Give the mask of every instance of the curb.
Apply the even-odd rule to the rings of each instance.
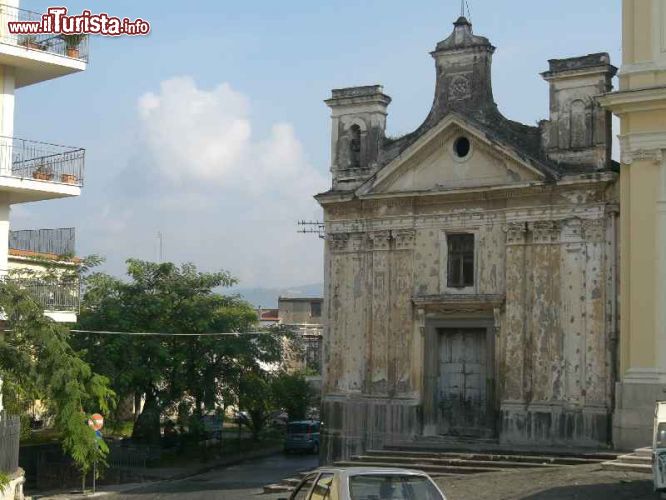
[[[268,457],[282,453],[282,446],[275,446],[267,449],[254,451],[240,456],[230,457],[213,462],[189,471],[174,475],[168,479],[144,476],[150,480],[142,483],[134,483],[128,484],[126,490],[120,485],[118,490],[99,490],[94,494],[86,494],[52,493],[45,495],[35,495],[31,497],[26,497],[26,500],[65,500],[82,499],[104,497],[121,493],[125,493],[139,491],[143,488],[157,484],[181,480],[209,472],[216,469],[245,462],[251,460]]]

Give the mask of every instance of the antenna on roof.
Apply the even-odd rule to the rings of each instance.
[[[461,0],[461,10],[460,17],[464,17],[465,15],[465,0]]]
[[[303,228],[298,231],[298,233],[305,234],[317,234],[321,239],[325,239],[325,226],[323,222],[319,221],[299,221],[298,226]]]

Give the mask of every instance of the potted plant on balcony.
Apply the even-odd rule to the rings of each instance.
[[[74,174],[67,173],[63,173],[62,175],[61,173],[61,182],[67,184],[77,184],[78,180],[78,177]]]
[[[51,167],[45,164],[41,164],[33,171],[32,175],[34,179],[39,180],[43,180],[48,181],[52,180],[54,175],[53,170]]]
[[[18,38],[18,44],[30,49],[41,50],[46,50],[47,47],[44,43],[40,43],[38,39],[35,35],[25,35]]]
[[[65,51],[67,56],[73,58],[80,59],[80,52],[79,48],[81,43],[86,35],[84,34],[64,34],[59,36],[65,42]]]

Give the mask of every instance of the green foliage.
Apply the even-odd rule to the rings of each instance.
[[[9,484],[10,480],[9,476],[1,471],[0,472],[0,493],[4,492],[4,491]]]
[[[59,37],[64,41],[67,48],[78,48],[81,43],[87,35],[83,34],[63,34]]]
[[[145,396],[144,410],[137,418],[133,436],[148,441],[159,440],[159,418],[168,410],[177,411],[182,419],[186,420],[218,405],[230,405],[237,396],[241,375],[250,372],[261,373],[263,363],[276,363],[282,359],[283,338],[282,334],[184,337],[169,334],[190,334],[252,331],[256,326],[257,317],[253,307],[236,296],[225,296],[215,293],[216,288],[233,286],[237,281],[225,272],[210,273],[198,272],[193,264],[152,263],[133,259],[128,261],[128,280],[123,281],[101,273],[92,274],[84,281],[85,291],[78,327],[82,330],[163,333],[168,335],[158,336],[102,335],[94,333],[76,336],[77,348],[85,352],[85,359],[98,371],[113,381],[113,388],[121,399]],[[183,408],[186,401],[190,402],[189,408]]]
[[[286,373],[281,373],[272,382],[271,386],[273,399],[277,407],[284,409],[287,413],[290,420],[302,420],[306,418],[313,396],[313,391],[309,383],[301,373],[290,374]]]
[[[239,407],[247,412],[249,416],[249,421],[247,425],[251,432],[255,440],[259,440],[259,435],[264,428],[270,415],[272,407],[271,390],[271,385],[266,375],[251,372],[242,376],[240,383]]]
[[[93,372],[90,366],[69,346],[67,329],[44,316],[43,311],[26,291],[8,283],[0,285],[0,307],[7,318],[7,330],[0,337],[0,374],[4,380],[3,393],[10,409],[23,407],[30,401],[39,398],[54,417],[55,429],[61,436],[63,450],[71,456],[80,470],[87,473],[96,458],[103,464],[108,448],[102,443],[98,446],[94,434],[87,424],[87,415],[94,411],[108,412],[114,402],[114,393],[109,387],[108,379]]]

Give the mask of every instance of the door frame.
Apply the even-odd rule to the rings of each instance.
[[[437,420],[438,396],[439,361],[441,335],[438,330],[449,329],[470,329],[485,330],[486,338],[487,374],[491,377],[486,388],[488,403],[488,409],[492,414],[490,430],[493,438],[497,436],[499,408],[497,396],[496,343],[495,338],[496,326],[493,318],[472,318],[468,319],[435,320],[427,319],[425,328],[424,355],[423,431],[423,436],[438,436],[438,424]]]

